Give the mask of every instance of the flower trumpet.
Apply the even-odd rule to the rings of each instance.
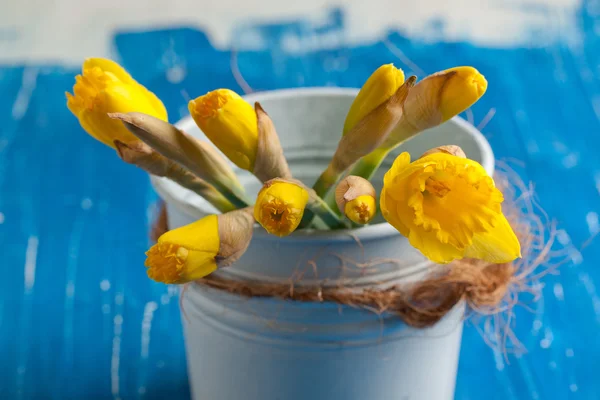
[[[432,261],[439,263],[447,263],[456,259],[469,258],[481,259],[494,263],[510,262],[521,256],[519,242],[501,209],[503,195],[495,186],[494,182],[481,165],[474,161],[451,154],[447,148],[428,152],[422,157],[411,163],[409,154],[405,152],[398,156],[391,168],[385,175],[383,189],[381,193],[380,206],[384,218],[402,234],[407,237],[410,243]]]
[[[229,212],[224,214],[207,216],[193,223],[167,232],[159,237],[158,242],[146,252],[147,258],[145,262],[148,276],[155,281],[170,284],[180,284],[202,278],[220,268],[231,265],[244,254],[252,238],[254,221],[252,217],[252,209],[248,208]]]
[[[254,217],[257,222],[271,234],[281,237],[291,234],[298,226],[301,220],[309,198],[308,192],[303,185],[294,182],[277,179],[264,184],[258,195],[254,208]]]

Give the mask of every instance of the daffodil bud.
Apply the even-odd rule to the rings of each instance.
[[[260,105],[255,102],[255,109],[236,93],[228,89],[219,89],[210,92],[189,102],[189,110],[195,122],[210,140],[237,166],[253,173],[263,182],[277,177],[290,178],[291,174],[272,121]]]
[[[313,187],[319,196],[324,196],[344,172],[348,168],[362,157],[370,153],[385,141],[403,115],[403,104],[415,82],[417,77],[411,76],[394,94],[370,112],[342,137],[331,161],[327,168],[321,175]]]
[[[148,276],[155,281],[170,284],[181,284],[199,279],[213,272],[219,268],[229,266],[241,257],[246,250],[251,240],[253,232],[253,221],[251,207],[223,214],[207,216],[191,224],[169,231],[158,238],[158,242],[149,249],[146,253],[147,258],[145,262]]]
[[[228,89],[218,89],[190,101],[188,107],[191,115],[198,126],[205,134],[234,164],[243,169],[252,171],[255,163],[258,143],[258,124],[256,114],[252,106],[236,93]]]
[[[367,224],[372,220],[376,213],[376,193],[374,188],[368,180],[357,176],[350,175],[339,182],[335,191],[335,197],[339,210],[350,220],[357,224]]]
[[[485,92],[487,88],[487,82],[484,76],[472,67],[456,67],[435,73],[425,78],[416,84],[404,102],[404,114],[398,125],[389,136],[384,145],[388,147],[394,147],[417,133],[436,126],[442,123],[464,111],[476,102]]]
[[[391,168],[385,175],[380,201],[380,206],[384,218],[402,234],[407,237],[410,243],[432,261],[439,263],[447,263],[457,259],[474,258],[494,263],[510,262],[521,256],[519,241],[502,211],[503,194],[496,188],[493,180],[477,162],[441,151],[426,155],[411,163],[409,154],[405,152],[398,156]]]
[[[167,112],[162,102],[151,92],[137,82],[120,66],[111,60],[100,58],[89,58],[83,63],[82,74],[76,76],[76,82],[73,88],[73,94],[66,93],[68,109],[79,119],[80,124],[87,133],[96,139],[109,146],[114,148],[114,140],[118,140],[124,143],[130,143],[139,141],[121,123],[108,117],[107,113],[118,112],[125,113],[133,111],[143,112],[165,121],[167,120]]]
[[[370,179],[389,152],[405,141],[423,131],[434,127],[444,122],[465,110],[477,101],[485,92],[487,88],[487,81],[474,67],[454,67],[431,75],[420,81],[413,87],[403,103],[402,117],[380,147],[360,160],[349,173]]]
[[[115,140],[115,147],[120,158],[127,163],[132,164],[155,176],[166,177],[186,188],[193,191],[201,196],[221,212],[225,213],[236,209],[236,207],[211,185],[207,182],[199,178],[183,167],[171,160],[163,156],[144,143],[140,141],[134,143],[128,144]]]
[[[309,197],[309,193],[302,184],[291,181],[279,179],[274,179],[264,183],[263,187],[258,194],[254,209],[254,219],[271,234],[281,237],[286,236],[295,231],[302,219]]]
[[[245,197],[243,189],[234,171],[224,158],[208,143],[189,136],[172,125],[166,122],[142,113],[130,113],[126,114],[114,113],[109,117],[119,120],[137,137],[166,158],[173,160],[212,185],[224,195],[237,207],[244,207],[248,205],[249,200]]]
[[[379,67],[367,80],[362,87],[352,104],[346,118],[343,131],[344,135],[368,114],[390,98],[404,83],[404,72],[400,69],[396,68],[393,64],[386,64]]]

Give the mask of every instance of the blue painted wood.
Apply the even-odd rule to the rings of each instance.
[[[76,70],[48,65],[0,66],[0,273],[0,397],[4,399],[155,398],[188,398],[189,394],[176,290],[147,280],[143,266],[150,220],[156,198],[144,173],[120,162],[114,152],[85,135],[65,106],[64,91],[71,88]],[[248,83],[257,90],[322,85],[359,86],[375,67],[392,61],[410,73],[431,72],[456,65],[474,65],[489,78],[488,94],[472,109],[476,125],[494,107],[497,113],[484,130],[499,158],[513,157],[524,163],[515,167],[524,179],[534,181],[541,206],[559,223],[559,239],[568,249],[560,276],[545,277],[544,298],[532,306],[534,311],[517,310],[515,331],[530,353],[507,360],[484,343],[474,325],[465,330],[456,399],[600,399],[598,375],[600,298],[596,288],[600,283],[600,249],[595,244],[579,252],[578,247],[597,231],[600,208],[600,135],[600,41],[594,30],[599,22],[584,5],[579,13],[581,42],[577,47],[555,42],[545,47],[499,49],[477,47],[468,43],[421,43],[392,32],[377,43],[292,54],[282,45],[285,34],[303,38],[310,33],[344,36],[343,11],[333,10],[325,26],[315,28],[300,20],[278,25],[242,25],[235,37],[251,33],[262,36],[270,51],[238,52],[239,67]],[[187,113],[186,100],[219,86],[241,90],[230,71],[231,52],[213,49],[203,32],[185,27],[147,32],[122,32],[114,35],[118,58],[134,76],[158,94],[167,106],[172,122]],[[405,66],[390,49],[399,48],[419,67]]]

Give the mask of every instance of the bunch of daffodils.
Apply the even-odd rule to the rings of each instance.
[[[166,108],[157,96],[132,78],[121,66],[110,60],[92,58],[85,61],[71,93],[67,93],[67,106],[90,136],[115,150],[119,158],[154,175],[168,178],[203,197],[221,212],[163,234],[147,252],[146,266],[148,277],[159,282],[178,284],[196,280],[233,263],[243,255],[250,243],[257,223],[270,234],[283,238],[298,229],[344,229],[369,224],[379,214],[426,257],[438,264],[464,258],[482,259],[494,263],[508,262],[520,257],[520,244],[502,211],[503,196],[481,165],[469,159],[459,147],[451,145],[435,147],[413,161],[407,152],[400,154],[385,175],[379,198],[370,180],[388,154],[408,139],[465,111],[486,92],[486,79],[473,67],[458,67],[438,72],[419,81],[413,76],[405,79],[403,71],[390,64],[379,67],[366,81],[349,109],[338,146],[328,166],[311,187],[293,177],[283,152],[273,121],[259,103],[252,105],[230,89],[217,89],[188,102],[190,114],[209,141],[197,139],[169,123]],[[237,177],[234,167],[251,172],[263,185],[255,199],[249,197]]]

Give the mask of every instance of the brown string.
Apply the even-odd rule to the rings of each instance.
[[[212,275],[197,281],[198,283],[244,297],[272,297],[288,300],[314,302],[333,302],[354,307],[393,313],[399,316],[410,326],[422,328],[434,325],[464,298],[472,309],[494,308],[503,300],[513,280],[515,269],[512,264],[486,264],[476,261],[461,261],[440,268],[444,272],[438,272],[434,276],[409,287],[397,286],[385,289],[368,289],[358,292],[349,288],[337,287],[292,286],[289,284],[240,281],[228,279]]]

